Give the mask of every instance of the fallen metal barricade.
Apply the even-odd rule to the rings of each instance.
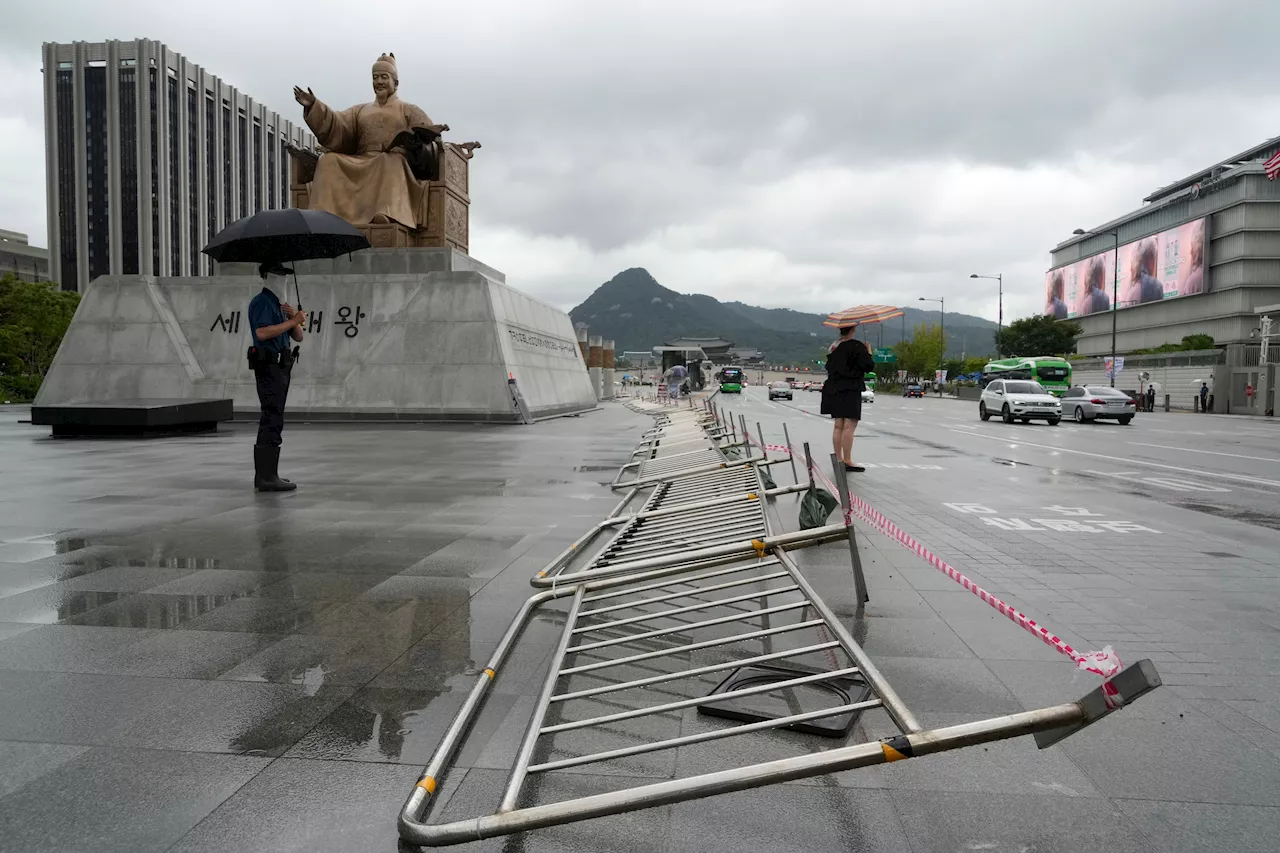
[[[800,571],[788,551],[849,538],[847,521],[797,533],[774,533],[762,498],[809,488],[808,477],[792,486],[765,490],[760,466],[790,460],[762,456],[730,461],[722,451],[730,443],[751,449],[745,423],[735,430],[719,413],[635,402],[636,411],[660,412],[634,460],[622,470],[633,478],[613,485],[628,492],[611,513],[530,580],[535,588],[499,643],[398,816],[399,835],[413,845],[444,846],[918,756],[1033,733],[1042,747],[1069,735],[1160,685],[1152,664],[1142,660],[1076,702],[927,731]],[[540,608],[562,599],[568,602],[563,628],[500,803],[493,814],[435,825],[424,820],[444,776],[525,625]],[[546,774],[594,765],[631,775],[671,775],[681,749],[782,729],[844,738],[863,712],[885,712],[900,734],[877,741],[824,749],[806,744],[791,758],[723,769],[541,805],[524,804]],[[591,546],[607,532],[613,534],[588,556]]]

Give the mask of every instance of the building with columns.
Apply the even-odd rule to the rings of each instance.
[[[227,223],[261,210],[289,207],[289,146],[313,150],[316,143],[304,126],[287,120],[156,40],[43,44],[45,135],[50,276],[66,289],[83,290],[90,281],[105,274],[176,276],[211,274],[211,260],[199,251]]]

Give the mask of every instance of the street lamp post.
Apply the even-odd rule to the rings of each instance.
[[[919,297],[917,301],[936,301],[940,303],[940,327],[942,338],[942,347],[940,357],[939,369],[940,375],[945,359],[946,342],[945,331],[945,298],[931,298]],[[937,382],[939,398],[941,395],[941,380]]]
[[[1119,284],[1118,271],[1118,264],[1119,256],[1118,252],[1119,242],[1118,230],[1094,232],[1081,229],[1074,229],[1073,234],[1079,236],[1102,234],[1107,234],[1113,237],[1114,245],[1114,270],[1112,306],[1111,366],[1110,377],[1110,386],[1115,388],[1116,368],[1116,338],[1117,334],[1116,313],[1118,309],[1118,288]]]
[[[1003,323],[1002,292],[1002,273],[993,276],[989,275],[971,274],[970,279],[992,279],[998,281],[998,331],[996,341],[996,354],[998,358],[1001,355],[999,339],[999,335],[1002,331]]]

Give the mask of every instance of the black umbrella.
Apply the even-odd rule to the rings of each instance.
[[[370,247],[370,243],[363,233],[340,217],[324,211],[291,208],[279,210],[265,210],[233,222],[212,238],[201,251],[220,263],[243,262],[258,263],[264,278],[267,272],[292,272],[281,268],[283,262],[334,257]],[[301,309],[301,301],[295,273],[295,291]]]

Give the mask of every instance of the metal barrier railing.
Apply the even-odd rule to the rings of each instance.
[[[801,572],[789,551],[850,538],[850,521],[795,533],[773,533],[763,497],[811,488],[809,475],[792,486],[765,490],[760,468],[786,459],[725,459],[722,440],[738,436],[719,413],[634,401],[637,411],[658,412],[654,429],[647,431],[634,480],[613,486],[630,490],[613,511],[530,580],[536,589],[507,629],[401,811],[398,824],[403,840],[422,846],[449,845],[938,752],[1031,733],[1047,746],[1157,687],[1160,681],[1149,661],[1142,661],[1076,702],[926,732],[895,690]],[[569,601],[561,633],[500,802],[493,814],[435,825],[424,822],[431,800],[523,628],[540,607],[562,599]],[[901,733],[888,738],[546,804],[529,804],[530,781],[558,771],[621,762],[783,728],[845,737],[860,714],[884,712]],[[687,711],[718,721],[686,732],[676,716]],[[615,534],[588,557],[587,546],[607,530]],[[745,444],[752,442],[744,421],[739,426]]]

